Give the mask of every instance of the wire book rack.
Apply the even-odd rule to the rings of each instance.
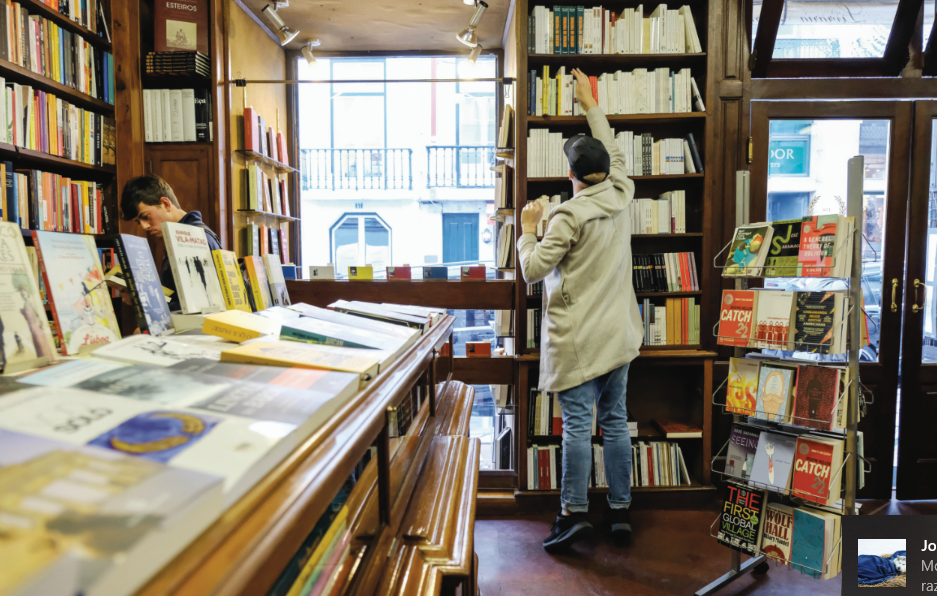
[[[816,265],[798,263],[798,265],[787,265],[735,266],[746,273],[723,275],[724,277],[735,278],[771,278],[776,277],[780,278],[793,277],[798,278],[802,277],[817,278],[840,278],[830,275],[804,275],[805,272],[812,272],[817,269],[817,273],[829,272],[833,273],[839,253],[850,243],[846,242],[840,245],[831,257],[830,264]],[[718,269],[725,270],[734,265],[722,265],[716,264],[720,256],[730,248],[735,239],[733,238],[713,257],[713,266]],[[796,273],[799,269],[802,275],[765,275],[765,270],[789,270]]]

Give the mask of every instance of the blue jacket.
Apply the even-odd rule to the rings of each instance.
[[[897,556],[906,556],[906,551],[897,551],[889,558],[873,555],[858,555],[858,584],[876,584],[884,582],[897,576],[898,572],[893,561]]]
[[[190,211],[177,223],[199,227],[205,230],[207,240],[210,250],[217,250],[222,249],[219,237],[202,221],[202,217],[200,211]],[[182,308],[180,301],[171,267],[168,259],[168,255],[164,255],[160,272],[160,281],[163,286],[174,291],[169,304],[170,311],[178,311]]]

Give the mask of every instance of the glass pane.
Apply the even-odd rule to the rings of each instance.
[[[924,12],[922,38],[922,49],[926,47],[931,33],[935,15],[935,6],[937,6],[937,0],[924,0]]]
[[[332,72],[333,80],[384,80],[384,61],[380,60],[370,61],[346,60],[340,60],[332,59]],[[333,84],[333,93],[337,94],[364,93],[384,93],[384,83],[369,84],[365,83],[359,84]]]
[[[880,312],[882,299],[882,254],[884,247],[885,209],[890,122],[886,120],[777,120],[769,122],[769,168],[766,216],[769,222],[828,214],[846,214],[846,183],[848,158],[862,154],[865,159],[863,208],[864,218],[862,245],[862,286],[869,336],[871,345],[863,349],[860,358],[864,361],[878,361]],[[772,278],[765,281],[766,287],[800,290],[840,289],[846,288],[845,281],[815,278],[792,279]],[[844,354],[821,357],[825,360],[845,360]],[[797,355],[801,357],[820,359],[819,355]]]
[[[376,269],[384,270],[388,264],[391,264],[390,245],[390,230],[382,223],[377,219],[372,217],[368,217],[364,219],[365,233],[365,263],[370,264]]]
[[[455,357],[466,356],[465,342],[491,341],[493,352],[497,345],[497,339],[494,332],[494,325],[495,310],[449,310],[446,312],[456,318],[453,330],[454,337]]]
[[[505,385],[472,385],[476,393],[470,421],[470,437],[479,439],[481,444],[480,463],[480,470],[515,470],[513,437],[514,427],[514,407],[509,387]]]
[[[925,288],[925,297],[923,316],[923,337],[922,362],[937,363],[937,303],[935,303],[937,283],[937,121],[932,121],[932,141],[930,166],[928,224],[926,251]],[[912,291],[911,287],[905,291]]]
[[[334,121],[334,148],[344,148],[376,149],[384,147],[384,97],[372,95],[337,96],[333,99]]]
[[[358,218],[354,217],[348,217],[333,231],[333,251],[336,276],[347,276],[348,267],[366,264],[359,262],[358,255],[359,232],[358,225]]]
[[[876,0],[872,1],[856,0],[845,2],[821,1],[798,1],[786,0],[773,53],[773,59],[818,58],[853,58],[882,57],[896,12],[898,0]],[[754,4],[753,35],[754,39],[762,4],[756,0]]]

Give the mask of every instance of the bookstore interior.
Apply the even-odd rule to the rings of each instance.
[[[0,5],[0,455],[0,596],[264,596],[610,594],[838,594],[857,587],[914,586],[920,567],[888,521],[937,512],[937,365],[937,0],[700,0],[654,5],[625,0],[587,7],[544,0],[8,0]]]

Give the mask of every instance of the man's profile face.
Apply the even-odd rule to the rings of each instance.
[[[171,204],[167,198],[162,198],[160,204],[156,205],[149,205],[142,203],[138,203],[138,214],[133,220],[149,235],[157,238],[162,237],[161,224],[164,222],[170,221],[169,216]]]

